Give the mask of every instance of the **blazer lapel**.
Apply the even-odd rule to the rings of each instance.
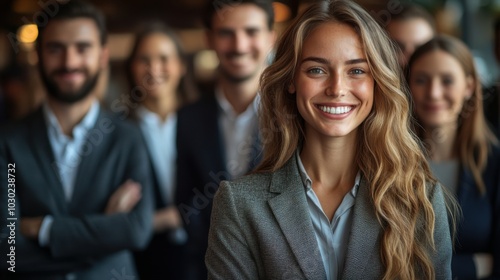
[[[370,191],[367,182],[362,178],[356,198],[353,215],[353,220],[344,267],[342,279],[360,279],[369,275],[365,271],[381,269],[378,264],[372,262],[368,269],[368,261],[380,259],[378,255],[380,244],[380,236],[382,229],[376,217],[374,208],[370,198]]]
[[[89,188],[89,186],[93,186],[97,177],[95,173],[100,172],[99,164],[104,161],[104,157],[109,156],[110,150],[110,144],[112,137],[100,131],[92,134],[91,130],[85,141],[84,145],[87,145],[90,150],[89,154],[82,153],[75,180],[73,193],[71,198],[70,209],[73,213],[73,210],[78,209],[78,205],[81,203],[88,203],[88,197],[95,197],[95,188]],[[104,118],[108,118],[113,122],[116,120],[109,115],[104,113],[101,108],[97,119],[94,128],[99,125],[100,121]],[[109,176],[117,176],[114,174],[109,174]],[[98,138],[100,134],[102,138]]]
[[[271,185],[271,192],[281,193],[268,202],[277,220],[279,225],[285,236],[304,274],[306,279],[326,279],[326,275],[310,216],[306,198],[305,190],[300,177],[295,157],[294,155],[286,165],[274,174]]]
[[[155,152],[151,145],[148,142],[147,138],[144,133],[143,129],[139,123],[134,119],[135,124],[138,128],[141,133],[141,137],[146,147],[148,154],[148,161],[151,172],[153,189],[154,190],[155,204],[155,209],[159,209],[164,207],[169,204],[167,194],[163,192],[159,185],[157,174],[153,161],[153,155]]]
[[[206,138],[199,138],[200,144],[197,146],[203,149],[198,153],[201,155],[205,155],[204,164],[207,168],[207,170],[214,170],[223,171],[227,178],[224,179],[228,180],[231,179],[226,167],[227,160],[222,133],[222,129],[219,124],[219,119],[220,109],[214,94],[207,101],[206,111],[202,113],[205,125],[203,125],[204,132],[201,134],[206,136]]]
[[[68,213],[67,205],[61,181],[58,172],[58,164],[55,160],[51,146],[48,137],[47,128],[42,109],[41,107],[33,116],[31,124],[31,136],[29,140],[31,149],[41,171],[41,173],[45,175],[49,189],[50,190],[40,190],[43,192],[48,191],[54,195],[52,196],[47,197],[52,200],[52,204],[57,207],[57,210],[61,213]]]

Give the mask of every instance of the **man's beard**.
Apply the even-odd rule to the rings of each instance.
[[[249,73],[242,75],[236,75],[229,70],[225,69],[223,65],[219,65],[219,70],[224,77],[230,82],[234,84],[237,84],[245,82],[252,79],[257,75],[259,74],[259,69],[255,69],[250,73]],[[232,56],[239,56],[243,54],[234,53],[229,54]]]
[[[220,69],[222,74],[227,80],[228,81],[233,84],[239,84],[252,79],[256,74],[255,72],[249,73],[251,74],[237,76],[226,70],[222,68]]]
[[[49,77],[49,76],[41,66],[40,68],[41,78],[46,88],[48,95],[52,98],[58,101],[63,103],[70,104],[76,103],[82,100],[88,96],[92,91],[96,87],[100,71],[96,72],[94,76],[86,76],[88,77],[80,88],[74,91],[65,91],[61,90],[55,81]],[[62,68],[56,70],[51,73],[51,76],[60,74],[76,72],[84,72],[84,70],[76,69],[72,69]]]

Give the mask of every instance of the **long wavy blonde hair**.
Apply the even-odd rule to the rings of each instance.
[[[461,165],[467,169],[472,173],[478,189],[482,194],[486,193],[486,187],[481,175],[487,166],[488,154],[492,145],[498,145],[498,141],[487,125],[484,115],[483,106],[483,98],[481,82],[474,63],[473,56],[465,44],[458,39],[444,35],[439,35],[417,49],[410,59],[408,65],[408,81],[411,75],[411,69],[415,62],[424,55],[434,51],[440,50],[446,52],[457,60],[461,66],[466,76],[472,78],[475,84],[473,92],[471,96],[464,104],[458,119],[456,135],[449,135],[449,137],[455,137],[453,149],[454,155],[458,157]],[[420,123],[415,128],[416,133],[424,142],[435,141],[437,139],[425,139],[424,131]]]
[[[435,224],[435,216],[432,205],[427,196],[428,190],[427,186],[435,183],[417,138],[411,131],[409,121],[410,111],[408,99],[409,95],[403,75],[398,64],[395,47],[384,31],[368,13],[352,1],[343,1],[322,2],[314,4],[290,25],[278,41],[274,62],[265,70],[261,78],[261,130],[264,149],[263,161],[256,172],[273,172],[283,166],[292,156],[304,139],[304,121],[298,112],[295,95],[290,95],[287,90],[292,81],[301,55],[303,42],[313,29],[324,23],[337,22],[351,26],[358,34],[373,77],[375,81],[374,106],[368,117],[359,127],[356,163],[368,183],[377,218],[384,229],[380,251],[381,259],[385,268],[384,279],[435,279],[435,272],[430,256],[435,248],[433,235]]]

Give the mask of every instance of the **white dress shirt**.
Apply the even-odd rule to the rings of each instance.
[[[258,93],[253,101],[243,113],[239,114],[235,113],[232,106],[227,100],[221,90],[217,90],[215,96],[221,111],[219,115],[219,125],[221,129],[224,143],[226,159],[226,168],[232,178],[236,178],[247,172],[252,160],[251,156],[251,152],[256,139],[255,133],[258,128],[258,118],[257,114],[260,98]]]

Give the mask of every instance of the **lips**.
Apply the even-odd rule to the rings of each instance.
[[[63,83],[72,83],[70,84],[78,83],[84,80],[85,78],[85,74],[81,72],[67,72],[65,73],[59,73],[55,75],[56,80],[58,80]]]
[[[424,110],[430,112],[437,112],[444,109],[445,107],[445,106],[437,104],[425,104],[423,107]]]
[[[72,81],[81,79],[85,77],[85,71],[84,71],[80,69],[59,69],[55,71],[54,71],[52,75],[56,78],[59,79],[66,81]]]

